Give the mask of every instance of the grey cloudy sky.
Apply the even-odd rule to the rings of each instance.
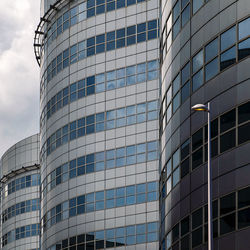
[[[38,23],[40,8],[40,0],[0,0],[0,158],[7,149],[18,141],[39,131],[39,68],[34,56],[33,49],[33,45],[34,31]]]

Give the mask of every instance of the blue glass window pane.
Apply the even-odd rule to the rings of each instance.
[[[111,11],[115,9],[115,2],[110,2],[112,3],[108,3],[107,6],[107,11]]]
[[[116,30],[116,37],[117,39],[125,36],[125,28],[121,28],[123,29]]]
[[[136,243],[139,244],[147,242],[146,241],[146,235],[144,234],[142,235],[137,235],[136,238]]]
[[[104,162],[99,162],[97,163],[96,164],[96,171],[100,171],[104,170],[105,167]]]
[[[146,202],[146,194],[137,194],[137,203],[142,203]]]
[[[205,48],[205,62],[207,62],[216,56],[217,56],[218,52],[218,40],[216,37],[216,39],[209,43]]]
[[[178,34],[180,30],[180,19],[179,17],[173,26],[173,39],[175,39]]]
[[[127,36],[128,36],[132,35],[136,33],[136,25],[132,25],[134,26],[127,27]]]
[[[94,193],[89,193],[91,194],[87,194],[86,197],[86,202],[94,202]]]
[[[77,198],[77,205],[80,205],[85,203],[85,196],[83,195],[79,196]]]
[[[173,9],[173,22],[175,22],[176,21],[180,14],[180,0],[178,0]]]
[[[130,186],[127,186],[126,189],[126,193],[127,197],[129,195],[134,195],[135,194],[136,186],[134,185]]]
[[[172,87],[173,91],[173,96],[177,93],[180,87],[180,76],[179,73],[175,79],[174,79],[172,84],[173,88]]]
[[[236,42],[236,26],[234,26],[228,30],[221,35],[221,51],[225,50],[226,49],[232,45]]]
[[[190,5],[188,5],[184,10],[182,13],[182,27],[189,21],[190,17]]]
[[[139,43],[145,41],[146,41],[146,33],[139,33],[141,34],[137,34],[137,43]]]
[[[146,192],[146,184],[138,184],[136,187],[137,193],[142,193]]]
[[[116,1],[117,3],[117,9],[125,7],[125,0],[118,0]]]
[[[146,23],[140,23],[142,24],[137,24],[137,33],[143,32],[146,31]]]
[[[181,92],[181,103],[184,103],[190,95],[190,83],[189,81],[182,87]]]
[[[110,230],[106,230],[106,237],[107,239],[111,239],[115,237],[115,229],[108,229]]]
[[[192,62],[192,72],[194,73],[198,70],[203,66],[203,50],[201,50],[198,54],[193,57]]]
[[[181,76],[182,80],[181,78],[182,85],[189,79],[190,75],[190,65],[189,63],[187,64],[186,65],[182,70],[181,72]]]
[[[109,41],[116,39],[115,38],[115,31],[111,31],[113,32],[108,32],[106,36],[108,37],[106,38],[108,42]]]
[[[173,102],[173,113],[177,110],[180,105],[180,93],[179,93],[174,97]]]
[[[148,40],[154,39],[157,38],[157,30],[151,30],[153,31],[148,31]]]
[[[116,193],[116,197],[121,197],[125,196],[125,188],[117,188]]]
[[[94,16],[95,14],[95,8],[90,8],[92,9],[88,9],[87,12],[87,16],[88,18]]]
[[[113,189],[109,190],[107,190],[106,193],[106,199],[114,198],[115,196],[115,190]]]
[[[134,195],[130,196],[127,196],[126,199],[126,204],[127,206],[132,205],[136,203],[136,200]]]
[[[95,197],[96,195],[96,201],[104,200],[104,191],[99,191],[101,192],[96,192]]]
[[[101,6],[97,6],[96,9],[96,15],[99,14],[106,12],[105,11],[105,5],[99,5]]]
[[[117,198],[116,201],[116,205],[117,207],[124,206],[125,206],[125,198]]]
[[[240,40],[250,35],[250,28],[249,30],[250,24],[250,18],[248,18],[243,21],[239,23],[239,40]]]
[[[193,0],[193,14],[197,12],[204,3],[204,0]]]
[[[126,152],[124,147],[122,148],[118,148],[116,151],[116,157],[121,157],[125,156],[125,152]]]
[[[200,70],[200,71],[193,76],[192,81],[192,90],[195,91],[201,86],[203,85],[203,69]]]
[[[157,183],[155,182],[151,182],[147,184],[148,188],[148,192],[155,191],[157,191]]]
[[[236,62],[236,51],[235,46],[233,47],[222,54],[221,53],[220,64],[220,70],[222,70],[228,67]]]
[[[103,210],[104,208],[104,201],[97,201],[96,204],[96,210]]]
[[[136,72],[136,66],[130,66],[126,68],[126,74],[127,76],[132,75],[134,75]]]
[[[136,234],[145,234],[146,232],[146,224],[139,224],[141,225],[137,225],[136,228]]]
[[[149,202],[157,200],[157,192],[150,192],[152,193],[148,193],[147,196],[147,201]]]
[[[155,233],[148,233],[148,238],[147,242],[149,242],[158,241],[158,237],[157,232],[153,232]]]
[[[136,231],[135,226],[127,226],[126,229],[126,235],[135,235],[136,233]]]
[[[113,199],[109,199],[111,200],[106,200],[106,206],[107,210],[108,208],[112,208],[115,207],[115,200]]]
[[[104,74],[100,74],[96,75],[96,83],[101,83],[105,81],[105,74],[103,73]]]
[[[69,200],[69,208],[77,206],[76,205],[76,198],[73,198]]]
[[[119,237],[123,237],[125,233],[125,229],[123,227],[121,228],[117,228],[116,231],[116,238]]]
[[[240,43],[239,42],[238,49],[238,56],[239,60],[240,60],[250,55],[250,38],[249,38],[245,40]]]
[[[219,71],[218,58],[217,56],[215,59],[208,64],[206,65],[205,70],[205,80],[207,81],[214,77],[218,72]]]
[[[132,115],[136,113],[136,106],[134,105],[132,106],[128,106],[126,109],[126,114],[128,115]]]

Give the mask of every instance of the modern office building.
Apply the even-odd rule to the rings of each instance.
[[[225,250],[245,250],[250,249],[249,237],[250,233],[250,166],[250,83],[249,79],[250,51],[250,2],[246,0],[181,0],[171,1],[161,1],[161,93],[160,130],[161,152],[160,201],[160,232],[160,249],[207,249],[207,113],[190,111],[192,106],[199,103],[206,104],[210,101],[212,121],[211,126],[212,145],[213,213],[214,249]]]
[[[1,170],[0,174],[1,182],[1,202],[0,206],[1,210],[1,232],[2,240],[1,249],[5,250],[9,249],[28,250],[34,250],[39,249],[40,219],[40,177],[39,154],[39,135],[36,134],[25,139],[19,142],[6,151],[6,152],[1,159]]]
[[[41,149],[40,153],[41,165],[41,249],[104,249],[108,248],[127,249],[158,249],[158,228],[159,212],[158,195],[159,169],[158,138],[159,60],[159,5],[158,0],[106,0],[71,1],[67,0],[49,1],[41,0],[41,20],[37,28],[34,43],[36,57],[41,69],[41,131],[40,135]]]

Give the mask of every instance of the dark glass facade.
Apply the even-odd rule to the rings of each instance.
[[[210,101],[211,109],[211,132],[213,195],[213,209],[214,249],[222,250],[226,249],[239,250],[250,249],[250,242],[246,237],[250,232],[250,227],[249,207],[247,195],[250,186],[249,173],[250,158],[248,153],[250,149],[250,122],[249,115],[250,109],[249,54],[249,41],[250,37],[249,24],[250,3],[243,0],[232,2],[220,0],[185,0],[169,1],[161,1],[160,67],[161,71],[161,102],[159,119],[160,123],[160,180],[159,184],[160,196],[160,249],[169,250],[207,249],[207,113],[190,111],[192,106],[199,103],[206,104]]]

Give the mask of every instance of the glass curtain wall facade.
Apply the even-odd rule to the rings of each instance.
[[[41,68],[40,88],[41,92],[40,140],[41,180],[41,249],[104,249],[108,248],[133,249],[158,249],[159,206],[158,201],[159,167],[158,125],[159,101],[159,4],[157,0],[102,0],[74,1],[62,0],[60,1],[41,1],[41,21],[36,32],[39,38],[34,46],[38,62]]]
[[[213,0],[166,0],[161,2],[161,46],[160,50],[161,72],[160,139],[161,149],[160,166],[161,170],[159,187],[160,193],[160,249],[176,249],[180,250],[197,249],[207,249],[207,133],[207,113],[191,111],[191,107],[196,104],[206,104],[210,101],[212,123],[211,128],[213,207],[213,225],[214,249],[224,249],[241,250],[250,248],[250,244],[247,236],[250,232],[249,193],[250,181],[248,177],[250,160],[249,154],[250,146],[250,91],[249,73],[250,37],[249,23],[250,3],[244,0],[235,1]]]
[[[249,73],[250,53],[250,2],[243,0],[235,1],[213,0],[163,0],[161,4],[161,46],[160,50],[161,72],[160,138],[161,156],[160,164],[161,168],[159,189],[160,193],[160,249],[176,249],[180,250],[197,249],[207,249],[207,113],[191,111],[191,107],[196,104],[206,104],[210,101],[212,123],[211,128],[213,204],[213,225],[214,249],[243,250],[250,248],[248,236],[250,232],[249,193],[250,179],[248,179],[250,159],[249,155],[250,145],[250,91]]]
[[[6,151],[1,160],[1,249],[5,250],[9,249],[32,250],[36,250],[40,248],[39,240],[40,230],[40,185],[39,146],[39,135],[37,134],[25,139],[19,142]]]

